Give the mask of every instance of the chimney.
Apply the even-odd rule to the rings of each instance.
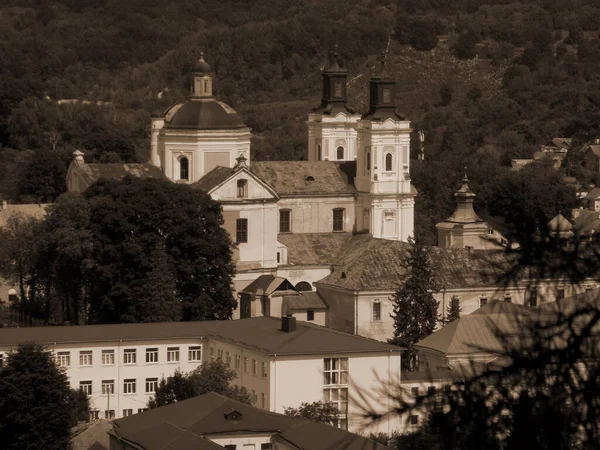
[[[282,331],[288,333],[294,332],[296,329],[296,318],[294,317],[290,314],[289,314],[285,316],[282,316]]]

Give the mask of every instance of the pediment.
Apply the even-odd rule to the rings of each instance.
[[[256,175],[244,168],[232,173],[232,175],[209,191],[209,193],[213,199],[223,202],[256,201],[261,201],[270,200],[275,201],[280,198],[273,189]],[[239,197],[238,186],[238,181],[245,180],[246,182],[245,195]]]

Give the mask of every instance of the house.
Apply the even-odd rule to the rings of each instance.
[[[584,154],[584,159],[583,164],[585,168],[592,172],[600,172],[600,140],[596,139],[592,144],[585,144],[581,150]]]
[[[260,450],[333,449],[361,450],[366,449],[383,450],[387,447],[358,435],[323,424],[270,412],[235,401],[214,393],[210,393],[148,411],[138,415],[119,419],[112,422],[112,428],[109,432],[111,450],[153,450],[174,449],[215,450],[219,449],[236,450]]]
[[[337,426],[354,431],[362,430],[364,423],[360,408],[351,401],[363,393],[374,396],[384,410],[392,399],[379,392],[381,383],[400,383],[401,348],[305,322],[297,322],[294,317],[286,316],[282,318],[262,317],[220,321],[99,325],[0,329],[0,359],[20,343],[31,341],[45,345],[53,354],[58,365],[66,371],[71,387],[84,390],[89,396],[94,418],[119,418],[142,412],[153,395],[161,378],[170,376],[177,370],[188,372],[198,368],[203,362],[220,359],[238,373],[235,383],[246,388],[253,394],[253,404],[263,410],[283,413],[285,407],[298,407],[301,403],[323,400],[333,402],[340,410]],[[369,431],[390,433],[402,427],[396,418],[391,417],[371,427]]]

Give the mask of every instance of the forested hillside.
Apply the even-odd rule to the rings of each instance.
[[[200,0],[153,2],[142,0],[5,0],[0,8],[0,150],[0,192],[13,201],[51,201],[64,189],[64,173],[74,148],[83,148],[88,159],[107,161],[147,160],[149,117],[186,96],[186,75],[201,51],[216,71],[216,94],[239,111],[255,134],[252,151],[255,159],[297,159],[306,156],[306,115],[318,102],[320,91],[320,68],[336,42],[349,70],[351,104],[364,111],[367,81],[389,41],[388,64],[398,81],[398,108],[412,120],[414,128],[425,130],[426,161],[413,163],[413,181],[420,193],[417,202],[417,228],[426,230],[431,241],[434,224],[453,209],[453,193],[466,165],[482,213],[501,214],[496,205],[507,204],[506,197],[520,194],[502,186],[517,183],[508,172],[509,158],[530,157],[540,144],[554,136],[574,136],[581,141],[600,134],[600,6],[597,1],[573,0],[504,1],[468,0],[266,0],[258,1]],[[571,205],[562,201],[544,202],[545,215]],[[596,182],[595,175],[573,168],[581,182]]]

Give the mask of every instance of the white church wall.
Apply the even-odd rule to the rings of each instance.
[[[317,197],[283,198],[279,200],[278,205],[280,210],[291,210],[291,233],[326,233],[333,232],[333,210],[339,208],[344,208],[344,232],[352,232],[355,225],[355,202],[354,197],[350,196],[330,197]]]

